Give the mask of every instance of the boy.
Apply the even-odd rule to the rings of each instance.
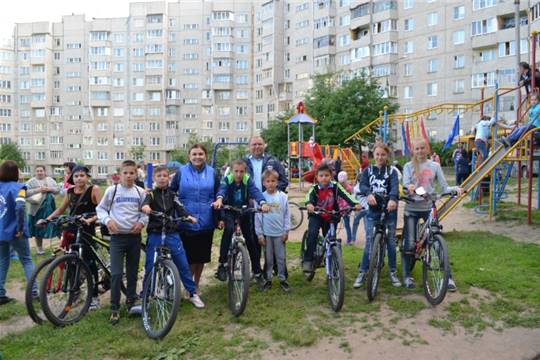
[[[135,162],[131,160],[122,161],[120,172],[120,183],[107,188],[103,198],[96,209],[99,222],[106,225],[111,235],[110,248],[111,276],[111,313],[110,322],[113,326],[118,323],[120,306],[121,284],[123,273],[123,264],[126,263],[127,292],[126,304],[129,310],[135,303],[138,298],[136,290],[138,266],[140,258],[141,242],[141,231],[148,222],[148,217],[139,210],[145,198],[145,191],[134,184],[137,176],[137,168]]]
[[[196,219],[188,214],[182,205],[177,201],[175,193],[168,188],[169,184],[169,173],[167,167],[163,166],[158,166],[154,171],[153,179],[157,187],[146,196],[141,211],[149,216],[149,221],[147,229],[148,237],[146,248],[145,277],[150,273],[153,265],[155,248],[161,244],[161,235],[163,227],[162,219],[150,214],[152,210],[161,212],[174,218],[187,216],[191,223],[197,223]],[[196,286],[193,280],[187,259],[178,231],[177,224],[172,223],[168,223],[165,230],[166,234],[165,244],[170,250],[173,261],[178,269],[183,285],[190,294],[189,301],[197,308],[202,309],[205,305],[196,293]]]
[[[285,292],[289,292],[289,286],[286,280],[285,265],[285,244],[288,239],[289,230],[290,226],[289,221],[289,212],[287,195],[277,189],[279,178],[278,172],[274,170],[265,170],[262,175],[262,182],[266,190],[263,195],[270,209],[268,214],[263,215],[259,213],[255,215],[255,229],[258,239],[260,245],[265,247],[266,265],[266,282],[262,290],[269,290],[271,287],[274,264],[274,256],[277,263],[278,277],[281,289]]]
[[[329,228],[330,221],[338,222],[340,219],[332,218],[328,214],[314,215],[315,207],[322,208],[329,211],[334,210],[339,210],[338,197],[344,199],[350,206],[354,206],[356,210],[361,210],[361,205],[338,183],[332,180],[332,169],[324,161],[317,169],[317,183],[311,187],[306,196],[306,205],[309,215],[307,247],[303,261],[303,272],[308,273],[313,272],[313,257],[317,239],[319,234],[319,228],[323,230],[325,236]]]
[[[224,204],[240,208],[249,204],[249,201],[252,197],[261,207],[261,212],[268,212],[269,208],[265,201],[264,197],[260,190],[256,187],[254,181],[246,172],[247,164],[242,160],[235,160],[231,166],[231,172],[222,179],[217,195],[217,200],[211,205],[218,210]],[[220,247],[220,251],[219,264],[216,276],[220,281],[225,281],[227,276],[227,271],[225,267],[228,251],[234,231],[235,221],[235,214],[229,212],[225,212],[222,217],[224,220],[220,221],[220,228],[224,226],[224,230]],[[253,237],[250,214],[246,213],[240,217],[241,230],[247,245],[251,261],[252,271],[259,285],[263,285],[263,278],[259,261],[253,261],[256,257],[256,246]]]

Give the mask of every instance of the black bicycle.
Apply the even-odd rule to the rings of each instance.
[[[423,224],[419,223],[416,230],[415,243],[415,247],[412,260],[409,266],[409,272],[412,272],[414,265],[417,260],[422,261],[423,267],[422,275],[423,281],[424,294],[427,300],[433,305],[440,304],[444,299],[447,292],[450,273],[447,245],[442,235],[442,226],[439,222],[436,201],[447,196],[455,197],[458,193],[453,191],[440,194],[427,194],[424,189],[420,187],[415,191],[421,200],[408,196],[401,197],[407,202],[417,202],[426,199],[430,200],[432,205],[429,217]]]
[[[181,285],[179,272],[171,257],[170,249],[165,245],[166,235],[166,230],[169,224],[174,224],[182,221],[186,222],[189,221],[187,217],[173,218],[161,212],[156,211],[152,211],[151,215],[160,218],[162,222],[161,242],[160,246],[156,247],[154,254],[152,270],[145,277],[142,299],[142,316],[143,326],[148,336],[153,339],[160,339],[167,335],[172,328],[176,320],[181,300]]]
[[[76,227],[75,241],[69,247],[63,255],[52,258],[41,279],[39,292],[42,311],[47,319],[57,326],[64,326],[78,322],[88,312],[95,287],[104,291],[110,290],[110,264],[108,253],[99,247],[108,248],[108,243],[98,237],[83,233],[82,228],[86,224],[83,219],[93,217],[96,213],[89,213],[75,216],[62,216],[50,221],[63,226]],[[90,256],[97,268],[97,279],[93,275],[88,265],[83,259],[83,251],[90,251]],[[88,239],[92,240],[101,245],[96,247]],[[127,291],[122,283],[122,293]],[[91,236],[81,236],[85,234]]]
[[[237,317],[243,313],[247,304],[249,290],[250,274],[250,262],[249,255],[244,237],[243,237],[239,220],[244,214],[258,212],[259,210],[245,206],[241,208],[237,208],[229,205],[223,205],[222,209],[226,211],[234,213],[235,217],[235,228],[228,251],[227,265],[228,281],[228,306],[232,314]]]
[[[316,268],[325,267],[327,282],[328,298],[331,308],[336,312],[340,311],[344,302],[345,279],[344,272],[344,267],[341,249],[341,240],[336,238],[336,226],[335,221],[330,221],[330,227],[325,237],[319,236],[318,238],[313,257],[313,271],[305,274],[307,280],[311,281],[314,276]],[[330,211],[320,208],[315,208],[314,215],[325,214],[330,215],[333,220],[351,212],[353,208],[348,207],[337,211]],[[307,250],[307,245],[308,231],[306,230],[303,236],[300,257],[303,264],[304,255]],[[300,210],[307,210],[307,207],[301,207]]]

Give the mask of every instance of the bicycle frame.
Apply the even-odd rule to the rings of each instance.
[[[330,225],[329,229],[325,237],[323,243],[324,248],[325,246],[325,269],[327,276],[330,276],[330,260],[329,262],[331,249],[333,246],[337,246],[340,244],[339,243],[336,238],[336,224],[332,221]]]

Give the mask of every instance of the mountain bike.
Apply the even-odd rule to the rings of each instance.
[[[388,242],[386,221],[388,214],[387,206],[389,199],[387,195],[375,194],[377,204],[380,204],[382,211],[379,219],[374,226],[374,235],[371,247],[368,270],[366,276],[366,288],[368,300],[373,301],[376,295],[380,278],[380,273],[384,265],[385,250],[387,246],[387,240]]]
[[[39,289],[40,303],[43,313],[47,319],[57,326],[64,326],[78,322],[88,312],[94,291],[97,286],[98,291],[107,291],[110,287],[111,274],[109,269],[110,265],[108,254],[104,249],[108,249],[109,245],[105,240],[83,231],[82,228],[85,224],[82,219],[92,217],[96,213],[89,213],[75,216],[61,216],[50,221],[61,226],[76,227],[75,241],[69,247],[62,256],[58,254],[50,259],[50,263],[43,274]],[[92,273],[88,264],[83,259],[84,251],[90,251],[89,256],[97,268],[97,280]],[[45,267],[44,265],[36,274],[36,279]],[[122,293],[127,291],[122,283]],[[97,248],[94,243],[98,244]]]
[[[172,328],[176,320],[181,300],[181,285],[179,271],[173,261],[171,255],[170,249],[165,245],[167,225],[176,223],[182,221],[189,221],[187,217],[173,218],[161,212],[153,211],[150,214],[162,220],[161,244],[154,251],[153,265],[150,273],[146,274],[143,287],[142,304],[142,318],[144,330],[151,339],[160,339],[167,335]]]
[[[345,284],[344,267],[341,249],[341,240],[336,238],[336,219],[343,215],[349,214],[354,209],[349,207],[335,211],[330,211],[320,208],[315,208],[314,215],[326,214],[332,217],[328,231],[324,237],[320,236],[318,237],[313,257],[313,271],[309,273],[305,274],[307,280],[311,281],[314,276],[316,268],[325,267],[325,271],[327,279],[328,300],[333,311],[338,312],[343,307]],[[307,250],[308,230],[304,233],[301,248],[301,261],[303,264],[304,255]],[[300,210],[307,210],[307,207],[301,207]]]
[[[439,222],[436,201],[448,196],[457,197],[457,192],[448,192],[440,194],[427,194],[422,187],[415,190],[420,199],[407,196],[401,198],[407,202],[411,203],[428,200],[431,202],[431,208],[429,216],[423,224],[419,223],[416,230],[414,255],[409,267],[409,271],[412,271],[417,260],[422,262],[422,279],[425,298],[433,305],[438,305],[443,301],[447,293],[450,270],[447,246],[442,234],[442,226]]]
[[[300,227],[303,221],[304,215],[303,211],[300,209],[300,205],[297,203],[290,201],[289,200],[288,205],[290,224],[290,231],[296,230],[296,229]]]
[[[245,206],[241,208],[237,208],[229,205],[223,205],[222,209],[235,215],[235,228],[228,251],[227,261],[228,281],[228,306],[232,314],[237,317],[243,313],[247,304],[250,278],[250,260],[245,240],[242,234],[240,223],[240,218],[245,214],[258,212],[260,210],[253,208],[249,208]]]

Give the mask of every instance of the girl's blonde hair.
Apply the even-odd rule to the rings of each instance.
[[[387,153],[387,155],[390,155],[391,151],[389,146],[388,145],[381,142],[376,142],[372,149],[373,154],[374,153],[376,149],[380,148],[381,149]],[[389,165],[389,160],[387,157],[386,164],[384,165]]]
[[[427,141],[424,139],[415,139],[417,140],[413,140],[412,145],[413,145],[412,154],[413,152],[412,161],[414,172],[413,176],[416,177],[419,175],[420,171],[420,163],[417,158],[414,149],[417,144],[421,144],[422,143],[425,145],[427,145]]]

